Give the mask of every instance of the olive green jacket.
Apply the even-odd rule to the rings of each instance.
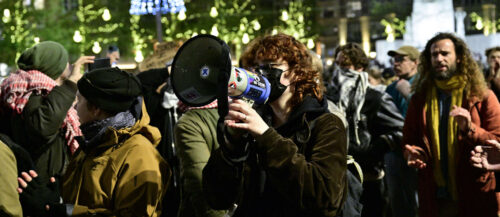
[[[14,154],[8,146],[1,141],[0,142],[0,164],[2,168],[0,171],[0,216],[22,216],[22,210],[21,205],[19,199],[19,195],[17,191],[18,186],[17,175],[18,173],[16,163],[16,159]]]
[[[68,111],[71,107],[75,99],[77,88],[75,83],[67,80],[61,86],[55,86],[47,96],[35,95],[31,95],[21,115],[13,114],[8,112],[2,115],[2,123],[10,123],[1,125],[1,131],[10,136],[12,140],[27,150],[30,154],[35,164],[37,173],[41,179],[46,180],[53,176],[62,176],[64,169],[67,164],[69,157],[69,149],[66,143],[64,132],[61,128]]]
[[[158,129],[149,125],[149,117],[142,103],[142,117],[130,128],[115,129],[110,127],[103,137],[106,142],[89,149],[80,148],[70,162],[67,171],[64,176],[62,194],[64,203],[74,205],[72,216],[91,216],[95,214],[109,216],[160,216],[162,198],[171,175],[170,167],[154,147],[160,142],[161,136]]]
[[[181,195],[181,202],[178,215],[180,217],[215,217],[219,216],[221,217],[226,213],[222,211],[211,210],[202,194],[202,171],[206,164],[212,152],[216,150],[219,146],[216,136],[216,127],[219,116],[216,109],[196,109],[187,111],[179,120],[174,129],[176,149],[181,163],[181,184],[182,188]]]

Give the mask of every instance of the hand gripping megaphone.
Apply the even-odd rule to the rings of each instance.
[[[229,96],[236,98],[244,98],[253,101],[258,104],[262,104],[266,102],[269,97],[271,90],[269,80],[257,72],[253,72],[245,69],[231,66],[231,60],[228,46],[224,41],[214,36],[205,34],[196,36],[187,41],[180,47],[173,60],[171,76],[173,89],[178,98],[185,104],[191,106],[202,106],[211,102],[216,99],[220,99]]]

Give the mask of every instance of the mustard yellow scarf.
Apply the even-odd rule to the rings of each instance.
[[[457,199],[457,193],[455,176],[456,172],[456,164],[455,160],[456,152],[456,144],[458,132],[458,127],[453,117],[449,117],[448,122],[447,134],[448,166],[448,174],[442,174],[441,163],[442,157],[440,152],[440,148],[439,131],[439,108],[437,90],[436,86],[441,90],[451,91],[451,97],[450,111],[452,110],[453,104],[461,108],[463,96],[463,90],[466,84],[465,76],[454,76],[446,81],[435,80],[436,85],[431,88],[428,91],[425,108],[428,122],[429,131],[431,134],[431,145],[434,169],[433,171],[436,183],[440,187],[447,187],[447,188],[453,199]],[[449,185],[445,182],[444,175],[448,175]]]

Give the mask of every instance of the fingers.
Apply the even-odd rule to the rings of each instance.
[[[482,153],[483,152],[483,148],[480,146],[475,146],[474,151],[476,153]]]
[[[27,173],[26,172],[22,172],[21,175],[23,179],[27,182],[31,182],[32,181],[32,177]]]
[[[17,178],[18,180],[19,186],[23,188],[26,188],[28,184],[25,182],[23,178],[19,177]]]
[[[497,148],[499,151],[500,149],[500,143],[498,141],[494,140],[487,140],[486,143]]]
[[[234,120],[234,121],[238,120],[242,122],[244,122],[248,120],[248,115],[245,114],[237,111],[230,110],[225,118],[225,120]]]
[[[463,117],[467,119],[469,122],[470,118],[470,112],[465,109],[461,107],[457,107],[456,105],[453,105],[453,109],[450,111],[449,115],[453,117]]]
[[[249,114],[251,110],[253,110],[247,103],[242,100],[238,99],[233,99],[231,103],[229,105],[229,109],[232,110],[238,111],[244,114]]]
[[[414,159],[416,160],[410,160],[407,162],[409,167],[415,168],[418,169],[424,169],[426,167],[426,163],[419,159]]]
[[[21,177],[17,177],[19,185],[21,188],[18,188],[18,192],[21,193],[22,193],[22,188],[28,188],[27,187],[29,182],[30,182],[34,179],[32,178],[36,178],[38,175],[34,170],[30,170],[28,173],[24,172],[21,173]]]
[[[80,64],[78,65],[89,63],[93,63],[95,58],[95,56],[82,56],[74,63],[75,65]]]
[[[407,145],[405,145],[405,149],[411,153],[412,154],[420,155],[419,149],[418,149],[419,147]]]
[[[29,170],[29,175],[34,178],[35,178],[39,175],[35,172],[37,171],[31,170]]]
[[[478,156],[480,157],[474,156],[472,156],[471,159],[470,159],[473,164],[474,164],[478,163],[476,164],[481,164],[482,160],[482,157]]]

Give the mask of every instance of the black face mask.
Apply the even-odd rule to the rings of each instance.
[[[277,68],[273,68],[268,65],[264,65],[266,66],[263,66],[258,69],[261,74],[268,79],[269,82],[271,86],[271,90],[268,102],[272,102],[279,98],[284,92],[286,90],[287,86],[283,85],[280,81],[283,70]]]

